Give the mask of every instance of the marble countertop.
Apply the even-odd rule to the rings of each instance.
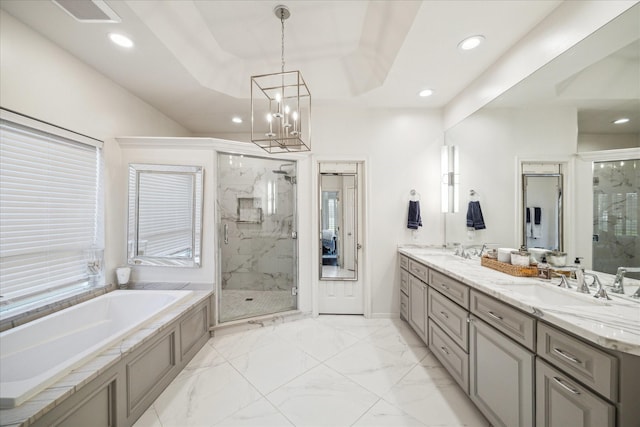
[[[480,265],[479,258],[467,259],[454,255],[452,251],[445,249],[407,245],[398,247],[399,252],[425,265],[448,275],[469,286],[530,314],[548,323],[575,334],[602,347],[640,356],[640,302],[609,293],[611,300],[605,301],[595,298],[591,295],[581,294],[573,290],[558,288],[559,279],[547,280],[536,278],[515,277]],[[563,305],[550,299],[542,301],[531,295],[531,285],[543,287],[557,293]],[[598,272],[597,274],[605,288],[613,283],[613,275]],[[632,292],[639,284],[638,280],[625,279],[626,294]],[[575,304],[565,303],[575,299]]]
[[[141,286],[135,286],[136,289],[170,289],[193,290],[192,295],[177,303],[165,311],[154,317],[140,327],[100,353],[91,360],[70,372],[55,383],[16,408],[0,410],[0,426],[29,426],[39,419],[43,415],[57,406],[73,394],[75,390],[85,385],[143,344],[153,338],[157,332],[167,328],[169,324],[193,307],[210,297],[214,293],[210,290],[203,290],[204,286],[193,284],[186,283],[178,285],[156,284],[145,284]]]

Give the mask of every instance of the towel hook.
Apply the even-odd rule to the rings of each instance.
[[[471,189],[469,192],[470,198],[473,200],[477,200],[478,194],[475,190]]]
[[[410,192],[411,197],[415,200],[419,200],[420,199],[420,195],[415,189],[411,189]]]

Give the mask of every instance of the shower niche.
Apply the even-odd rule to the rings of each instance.
[[[237,202],[237,223],[250,223],[259,224],[263,222],[262,202],[259,198],[249,197],[238,197]]]

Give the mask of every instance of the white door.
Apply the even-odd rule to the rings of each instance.
[[[361,260],[363,251],[362,242],[362,223],[362,191],[362,163],[320,163],[319,168],[321,225],[320,234],[320,239],[322,239],[323,226],[330,222],[326,217],[327,212],[322,212],[322,192],[335,190],[338,186],[342,193],[341,207],[342,225],[336,234],[337,246],[342,253],[338,253],[336,265],[332,265],[324,259],[319,260],[320,278],[318,288],[318,313],[323,314],[364,314],[363,271]],[[319,249],[323,252],[322,240],[320,240]],[[323,182],[327,184],[323,189]]]

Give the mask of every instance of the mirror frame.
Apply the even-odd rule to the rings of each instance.
[[[318,224],[319,241],[318,239],[319,257],[318,261],[319,265],[319,280],[324,281],[358,281],[358,275],[359,266],[358,257],[358,249],[359,244],[358,227],[359,227],[358,220],[357,206],[358,196],[358,174],[356,168],[356,172],[318,172],[318,205],[319,209]],[[355,236],[354,240],[353,253],[355,269],[352,276],[344,277],[323,277],[323,260],[322,256],[323,246],[322,238],[323,192],[322,180],[323,176],[349,176],[354,178],[355,187],[354,202],[356,205],[354,211],[354,230]],[[345,241],[343,235],[341,240]],[[340,234],[344,231],[341,229]],[[340,255],[344,256],[344,253]]]
[[[558,182],[558,186],[559,196],[556,204],[558,211],[557,219],[558,223],[557,235],[558,247],[553,249],[564,251],[564,227],[563,220],[564,216],[563,212],[564,208],[564,186],[563,188],[564,177],[562,173],[531,173],[527,172],[522,174],[522,184],[521,211],[523,216],[522,221],[522,246],[527,246],[526,223],[524,217],[527,206],[527,178],[533,177],[536,178],[542,178],[546,177],[551,178],[556,178]]]
[[[127,256],[128,265],[137,266],[175,267],[197,268],[201,266],[202,234],[204,181],[203,179],[204,171],[202,167],[198,166],[166,165],[129,163],[128,188]],[[193,226],[191,231],[192,247],[191,256],[187,258],[178,258],[155,256],[137,255],[138,251],[139,216],[140,184],[140,177],[142,173],[172,174],[192,176],[194,184],[192,193],[193,207]]]

